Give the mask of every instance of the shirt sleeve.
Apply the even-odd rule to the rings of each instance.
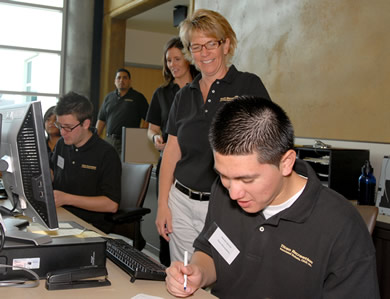
[[[148,112],[149,105],[144,95],[142,94],[141,93],[142,98],[141,105],[141,111],[140,109],[141,113],[142,119],[146,120],[147,110]]]
[[[160,88],[157,88],[153,94],[151,102],[149,106],[146,118],[146,121],[153,124],[161,127],[161,115],[160,96]]]
[[[334,273],[327,278],[324,284],[324,299],[337,298],[347,298],[366,299],[364,298],[380,299],[379,289],[378,284],[375,264],[376,262],[375,255],[369,255],[364,258],[353,262]]]
[[[120,203],[121,195],[121,175],[122,169],[121,162],[117,153],[114,148],[110,148],[106,153],[104,157],[103,166],[103,170],[99,177],[102,195],[106,196],[115,202]]]
[[[166,133],[170,135],[177,136],[177,126],[176,122],[177,112],[179,108],[180,104],[180,97],[181,93],[180,91],[176,93],[174,100],[169,113],[168,118],[166,130],[165,134]]]
[[[270,100],[271,100],[270,96],[269,96],[268,92],[260,78],[257,75],[249,73],[245,73],[243,74],[247,74],[248,78],[244,81],[246,81],[248,85],[246,91],[247,89],[247,95],[252,95],[264,98]]]
[[[345,214],[349,219],[340,229],[336,240],[333,245],[328,261],[325,278],[323,285],[323,299],[338,298],[357,298],[361,299],[365,298],[380,299],[377,275],[375,249],[370,235],[362,219],[360,219],[360,215],[355,211],[357,215],[349,214]],[[356,221],[349,221],[354,218]]]

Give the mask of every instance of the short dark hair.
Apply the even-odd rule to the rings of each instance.
[[[115,77],[119,72],[123,72],[127,73],[127,74],[129,78],[130,79],[131,79],[131,75],[129,71],[127,69],[123,68],[119,68],[119,70],[118,68],[115,74]]]
[[[55,115],[55,110],[56,106],[51,106],[53,107],[48,108],[45,113],[43,119],[44,123],[53,115]]]
[[[71,114],[75,116],[79,122],[83,122],[84,120],[89,119],[92,121],[93,115],[93,106],[90,100],[84,96],[73,92],[69,92],[61,97],[56,105],[55,112],[58,116]]]
[[[294,148],[294,132],[292,124],[289,118],[283,109],[275,103],[267,99],[250,96],[240,96],[233,100],[224,104],[217,112],[210,129],[209,140],[213,151],[223,155],[244,155],[257,153],[259,163],[266,164],[272,164],[278,166],[283,155],[289,150]]]

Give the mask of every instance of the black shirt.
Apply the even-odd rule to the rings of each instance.
[[[121,196],[121,164],[118,155],[113,147],[94,133],[84,146],[79,148],[64,144],[63,137],[58,141],[51,159],[51,167],[54,173],[53,189],[76,195],[85,196],[106,196],[115,202],[119,203]],[[111,224],[105,221],[105,213],[89,211],[72,206],[63,206],[68,210],[79,217],[105,232],[109,230]]]
[[[171,82],[166,86],[160,87],[156,89],[153,95],[146,118],[146,121],[152,124],[159,126],[161,130],[164,142],[167,142],[168,134],[166,133],[166,129],[168,118],[169,113],[176,94],[180,89],[178,85],[172,82]]]
[[[309,299],[318,298],[334,298],[375,299],[379,298],[379,292],[376,271],[375,249],[366,225],[355,207],[339,194],[321,184],[316,174],[306,162],[297,159],[294,169],[297,173],[308,178],[305,189],[292,206],[267,219],[263,216],[262,212],[250,214],[245,212],[235,201],[230,199],[228,192],[223,186],[218,178],[213,187],[204,229],[194,243],[195,249],[204,252],[213,258],[217,275],[217,281],[212,290],[213,294],[220,298],[276,298],[280,299],[289,298]],[[215,230],[216,224],[240,251],[230,266],[207,240]]]
[[[176,166],[174,175],[181,183],[194,190],[204,192],[210,192],[211,186],[216,177],[216,174],[213,168],[213,157],[211,148],[208,139],[208,133],[211,123],[216,111],[224,102],[228,101],[236,96],[249,95],[257,96],[269,99],[268,93],[259,77],[254,74],[244,72],[240,72],[232,65],[223,79],[217,80],[213,83],[211,87],[205,104],[198,81],[202,78],[200,73],[193,82],[185,86],[177,93],[169,115],[167,130],[168,134],[177,136],[181,152],[181,157]]]
[[[148,108],[148,103],[144,95],[131,88],[130,88],[128,92],[121,98],[116,90],[111,92],[107,95],[99,112],[98,117],[99,120],[106,122],[106,131],[108,135],[114,134],[120,136],[122,133],[122,127],[131,128],[136,128],[140,127],[141,119],[145,119]]]

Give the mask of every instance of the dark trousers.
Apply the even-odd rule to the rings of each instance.
[[[119,155],[120,159],[121,157],[122,147],[122,143],[120,138],[115,138],[111,136],[106,136],[105,140],[113,146]]]
[[[164,239],[164,238],[160,236],[160,248],[159,257],[161,264],[162,264],[168,267],[168,265],[169,267],[171,262],[170,259],[169,242]],[[157,181],[156,186],[157,187],[156,190],[157,198],[158,198],[159,178],[159,173],[161,164],[162,156],[160,156],[159,160],[156,167],[156,177]]]

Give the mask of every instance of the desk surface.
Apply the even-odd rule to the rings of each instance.
[[[382,214],[378,214],[377,219],[377,221],[386,223],[390,224],[390,216]]]
[[[176,298],[168,293],[165,286],[165,282],[141,280],[137,280],[133,283],[130,282],[130,276],[128,275],[109,260],[107,259],[108,278],[111,282],[111,286],[104,287],[66,290],[47,291],[45,287],[45,280],[41,280],[39,286],[35,288],[19,288],[7,287],[1,288],[1,298],[38,298],[43,299],[47,298],[66,299],[90,298],[99,299],[129,298],[141,293],[166,298]],[[91,226],[64,209],[61,208],[57,210],[59,219],[62,221],[74,221],[87,228],[91,228]],[[203,290],[199,290],[190,298],[198,299],[217,298]]]

